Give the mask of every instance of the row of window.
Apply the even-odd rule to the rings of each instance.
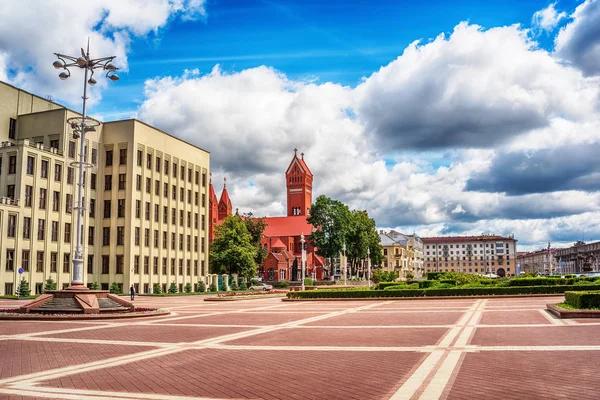
[[[154,161],[154,165],[156,173],[161,173],[161,170],[164,170],[164,174],[169,174],[170,167],[169,160],[164,160],[164,165],[160,157],[156,157]],[[148,153],[146,155],[146,169],[152,169],[153,159],[152,154]],[[142,168],[143,158],[143,150],[137,150],[137,166]],[[120,165],[126,164],[126,149],[120,149]],[[112,166],[112,150],[107,150],[106,165],[108,166]],[[174,162],[172,164],[172,176],[177,179],[178,173],[178,164]],[[200,171],[194,171],[194,183],[198,186],[200,183]],[[180,174],[179,173],[180,179],[185,180],[185,174],[186,168],[182,164],[179,168]],[[190,184],[192,181],[192,176],[193,172],[191,168],[187,168],[187,179]],[[202,172],[202,187],[206,187],[206,174]]]
[[[468,262],[468,266],[472,266],[472,265],[476,266],[480,265],[482,266],[491,265],[495,265],[495,261],[492,261],[488,262],[480,262],[482,263],[477,262],[471,263],[473,262]],[[441,266],[442,263],[436,264],[437,263],[431,264],[427,263],[427,268],[433,267],[435,268]],[[449,265],[449,263],[451,267],[455,265],[452,261],[451,263],[446,262],[442,264],[446,267],[450,266]],[[502,260],[498,260],[498,265],[504,265]],[[510,265],[510,261],[506,261],[506,265]],[[460,266],[460,263],[457,263],[457,266]],[[467,262],[462,264],[467,265]]]
[[[111,218],[111,200],[104,200],[104,218]],[[117,210],[118,212],[117,217],[124,217],[125,205],[124,199],[119,199]],[[145,220],[150,221],[151,211],[151,202],[145,202],[145,212],[144,216]],[[154,204],[154,222],[160,222],[160,207],[158,204]],[[141,217],[141,201],[136,199],[135,214],[135,218],[140,219]],[[177,212],[176,208],[171,208],[171,225],[177,225]],[[168,207],[163,205],[163,217],[162,219],[164,224],[168,224]],[[185,226],[184,222],[185,210],[179,210],[179,225],[183,227]],[[191,229],[192,223],[192,215],[191,211],[187,211],[187,227]],[[198,229],[199,223],[199,214],[194,212],[194,229]],[[202,214],[201,225],[201,229],[205,231],[205,218]]]
[[[8,175],[16,174],[17,159],[17,155],[8,155]],[[40,177],[44,179],[48,179],[49,167],[49,160],[41,159]],[[34,175],[35,171],[35,158],[32,156],[28,156],[26,166],[26,175]],[[62,173],[63,165],[59,163],[54,163],[54,181],[60,182],[62,178]],[[73,182],[74,171],[72,167],[68,167],[67,183],[72,184]],[[0,174],[2,171],[2,159],[0,156]]]
[[[155,275],[159,275],[159,267],[161,267],[161,271],[162,275],[167,275],[167,271],[169,270],[168,257],[162,257],[162,265],[159,266],[159,257],[153,257],[152,272]],[[176,258],[170,258],[170,275],[176,275],[176,268],[178,265],[178,275],[184,275],[184,259],[179,259],[176,265]],[[150,256],[143,256],[143,274],[150,274]],[[133,270],[134,274],[140,274],[140,256],[136,255],[134,258],[134,266]],[[191,273],[191,260],[185,260],[185,274],[189,276]],[[201,260],[201,268],[200,275],[205,276],[205,261]],[[194,271],[193,275],[198,275],[198,260],[194,260]]]
[[[193,244],[194,248],[194,252],[198,252],[198,246],[200,246],[200,251],[204,253],[205,242],[205,238],[201,237],[199,243],[198,236],[194,236]],[[140,246],[141,234],[141,230],[139,227],[135,227],[134,239],[134,243],[136,246]],[[144,247],[150,247],[150,229],[145,227],[144,234]],[[153,241],[153,248],[159,248],[159,244],[160,240],[159,235],[159,230],[154,230]],[[164,230],[162,233],[162,249],[168,249],[168,233]],[[176,249],[177,237],[176,233],[171,233],[170,247],[172,251]],[[179,250],[184,252],[184,235],[179,233]],[[187,235],[187,242],[186,250],[191,252],[191,241],[192,243],[191,235]],[[105,235],[102,243],[107,241],[110,242],[109,237],[107,240]],[[111,228],[104,228],[106,235],[106,230]]]
[[[151,178],[146,178],[145,187],[146,193],[151,194],[152,192],[152,182]],[[142,191],[142,175],[136,175],[136,191]],[[105,190],[111,190],[112,186],[112,177],[107,174],[105,182]],[[156,196],[160,196],[160,181],[155,179],[154,189],[154,193]],[[163,183],[163,198],[169,198],[169,187],[168,183]],[[172,200],[178,201],[177,190],[177,186],[172,184]],[[185,194],[185,190],[182,186],[179,190],[179,200],[183,202],[186,200]],[[187,200],[188,204],[192,204],[192,189],[187,189]],[[199,194],[196,190],[194,193],[194,203],[197,207],[199,204]],[[123,180],[123,189],[125,184],[125,174],[119,174],[119,189],[121,189],[121,176]],[[206,196],[203,192],[202,197],[202,207],[205,207],[206,203]]]
[[[503,260],[505,256],[501,255],[497,255],[496,257],[482,256],[464,256],[463,255],[462,260],[466,261],[477,260],[486,260],[484,259],[491,260],[497,259],[499,260]],[[449,256],[451,257],[445,256],[447,257],[438,257],[440,258],[432,257],[427,257],[427,261],[433,261],[440,260],[438,261],[458,260],[456,261],[461,260],[461,256]],[[506,260],[510,260],[510,255],[506,255]]]
[[[485,247],[504,247],[504,243],[487,243],[486,242]],[[449,244],[451,245],[438,245],[437,244],[437,248],[454,248],[454,244]],[[472,245],[470,244],[464,245],[466,244],[462,244],[462,248],[472,248],[470,247],[476,248],[477,244]],[[482,242],[478,244],[480,248],[484,247]],[[431,244],[431,248],[435,249],[436,245],[432,245]],[[456,248],[460,248],[460,244],[459,246],[457,243]],[[506,246],[508,249],[509,245],[507,242]],[[427,245],[426,248],[429,249],[430,245]]]
[[[32,223],[32,219],[29,217],[23,217],[23,239],[31,239]],[[8,222],[7,237],[14,238],[16,234],[16,215],[9,215]],[[45,239],[46,219],[38,219],[37,239],[41,241]],[[59,231],[59,221],[51,221],[51,239],[54,243],[58,241]],[[71,243],[71,223],[65,223],[64,234],[64,243]]]
[[[5,264],[6,271],[14,271],[15,249],[7,249],[6,252],[6,266]],[[22,250],[21,259],[21,267],[26,272],[30,270],[30,250]],[[44,251],[36,251],[36,272],[44,272]],[[50,259],[50,272],[57,272],[58,264],[58,253],[52,251]],[[71,264],[70,253],[63,253],[63,273],[69,273]]]

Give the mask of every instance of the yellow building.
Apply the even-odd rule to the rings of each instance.
[[[424,272],[423,261],[423,243],[417,235],[405,235],[395,231],[384,232],[382,229],[379,233],[384,258],[382,264],[382,270],[389,272],[395,271],[401,279],[417,279],[422,277]]]
[[[88,167],[84,174],[84,219],[83,224],[84,280],[89,287],[95,281],[105,290],[115,281],[125,290],[132,284],[140,294],[151,291],[154,284],[161,284],[164,291],[172,281],[182,290],[186,283],[194,285],[208,274],[208,224],[207,199],[210,156],[208,152],[137,120],[132,119],[101,124],[86,135],[85,156]],[[70,285],[76,226],[76,199],[77,169],[71,165],[79,156],[79,139],[75,137],[67,120],[80,114],[0,81],[0,294],[14,294],[22,276],[29,282],[33,293],[40,293],[45,280],[52,278],[60,289]]]

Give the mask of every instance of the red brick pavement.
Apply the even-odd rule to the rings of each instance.
[[[484,312],[480,321],[481,324],[494,325],[530,324],[551,324],[551,322],[537,311],[494,311],[492,312]]]
[[[152,362],[142,361],[93,372],[88,372],[43,382],[44,386],[71,388],[84,386],[91,390],[121,391],[221,398],[306,399],[376,399],[387,398],[400,386],[409,371],[425,357],[423,353],[405,352],[335,352],[302,351],[294,352],[268,351],[238,351],[205,349],[187,351],[155,358]]]
[[[98,326],[94,324],[70,323],[66,322],[57,323],[53,322],[31,321],[32,322],[24,321],[0,321],[0,335],[12,335],[34,333],[42,332],[86,327],[93,326]]]
[[[164,323],[180,324],[206,324],[229,325],[265,325],[263,326],[276,325],[295,321],[320,315],[323,313],[300,313],[298,314],[290,313],[235,313],[233,314],[214,315],[210,316],[169,321],[169,320],[164,321]]]
[[[306,325],[327,326],[358,326],[362,325],[369,326],[408,326],[431,325],[442,325],[455,324],[465,312],[447,312],[439,313],[427,312],[395,313],[391,312],[387,313],[380,313],[358,312],[356,313],[345,314],[322,320],[309,323]]]
[[[472,345],[493,346],[547,346],[582,345],[600,345],[600,326],[556,326],[550,325],[547,327],[526,327],[504,328],[481,328],[477,329],[471,341]]]

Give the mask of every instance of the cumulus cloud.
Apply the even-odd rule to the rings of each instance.
[[[555,40],[555,51],[557,56],[577,67],[587,76],[600,75],[600,0],[587,0],[579,5],[570,17],[572,21],[561,29]]]
[[[562,66],[547,52],[539,49],[528,37],[527,32],[516,25],[485,30],[478,26],[460,23],[449,37],[442,34],[430,43],[422,44],[415,42],[408,47],[401,56],[366,79],[357,89],[357,115],[381,146],[390,149],[473,148],[492,147],[532,129],[546,127],[553,116],[560,115],[570,120],[585,119],[597,105],[597,87],[583,79],[578,72]]]
[[[115,65],[127,71],[127,59],[128,47],[132,37],[144,36],[152,32],[156,34],[160,28],[165,26],[170,19],[178,16],[182,18],[198,18],[205,15],[204,0],[135,0],[131,1],[109,0],[91,0],[87,1],[67,0],[45,0],[43,4],[43,11],[33,5],[25,6],[21,2],[10,1],[0,2],[0,77],[21,88],[44,96],[48,95],[71,104],[81,98],[81,80],[72,79],[62,82],[57,78],[57,72],[51,65],[55,59],[54,52],[78,56],[81,47],[85,47],[88,37],[90,40],[90,52],[92,57],[116,55]],[[95,89],[90,95],[92,104],[97,101],[100,91]],[[98,87],[103,89],[107,84],[105,79],[98,79]]]
[[[542,30],[548,32],[553,30],[557,26],[559,22],[567,16],[566,12],[558,12],[555,7],[557,3],[551,3],[545,8],[541,10],[535,12],[532,19],[532,24],[535,29]]]

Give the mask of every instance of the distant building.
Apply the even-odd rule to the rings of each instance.
[[[530,273],[549,274],[558,272],[558,264],[555,256],[556,256],[557,249],[553,248],[547,248],[531,252],[519,252],[517,255],[517,264],[520,265],[520,269],[521,273]]]
[[[560,271],[563,273],[575,273],[596,272],[600,272],[600,242],[586,243],[582,241],[579,241],[569,248],[557,249],[555,253],[555,258]]]
[[[506,237],[493,235],[481,235],[476,236],[434,237],[423,237],[425,264],[426,271],[449,272],[458,272],[478,274],[486,274],[491,273],[500,276],[511,276],[516,274],[516,240],[511,236]]]
[[[411,235],[407,235],[391,230],[387,232],[380,230],[379,234],[384,258],[382,262],[382,270],[390,272],[395,270],[400,278],[408,278],[412,275],[413,278],[421,278],[424,272],[423,259],[423,241],[415,234]]]

